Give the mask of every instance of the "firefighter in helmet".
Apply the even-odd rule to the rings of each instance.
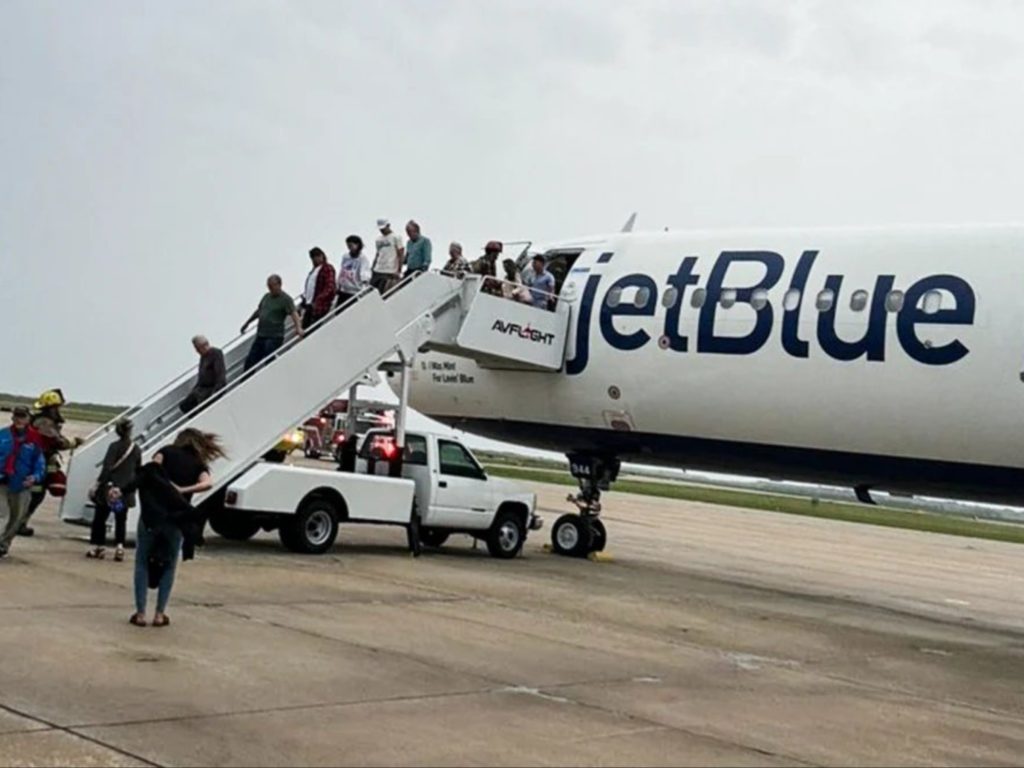
[[[62,430],[65,420],[60,410],[66,401],[60,389],[51,389],[43,392],[32,406],[31,424],[36,440],[43,452],[46,463],[46,474],[33,488],[28,513],[17,535],[30,536],[34,534],[34,530],[28,524],[31,517],[44,500],[48,489],[55,496],[64,496],[66,479],[61,468],[60,451],[72,449],[83,443],[80,438],[71,439],[64,436]]]

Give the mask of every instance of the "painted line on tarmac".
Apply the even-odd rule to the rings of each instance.
[[[43,733],[53,731],[62,732],[74,738],[83,740],[154,768],[162,768],[162,764],[155,762],[129,751],[108,743],[95,737],[75,731],[73,726],[63,726],[40,717],[29,714],[5,704],[0,703],[0,708],[20,718],[29,720],[47,726],[47,728],[30,731],[23,731],[23,733]]]

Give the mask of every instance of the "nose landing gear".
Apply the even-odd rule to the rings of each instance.
[[[599,516],[601,509],[600,499],[602,490],[608,490],[619,474],[620,462],[615,457],[584,454],[568,454],[571,475],[578,481],[580,492],[566,498],[579,509],[579,513],[569,513],[558,518],[552,528],[552,548],[555,553],[575,557],[586,557],[593,552],[603,551],[607,542],[607,532]]]

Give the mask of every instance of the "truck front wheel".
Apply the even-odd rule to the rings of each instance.
[[[283,545],[291,551],[302,554],[324,554],[335,544],[338,532],[338,513],[334,505],[328,499],[312,499],[304,504],[291,519],[283,522],[279,530],[279,536]]]
[[[500,512],[487,536],[487,547],[491,556],[502,559],[510,559],[516,557],[520,552],[525,542],[526,530],[522,517],[511,511]]]

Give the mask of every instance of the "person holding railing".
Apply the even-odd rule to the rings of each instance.
[[[372,269],[371,285],[381,293],[385,293],[398,282],[404,260],[405,250],[402,238],[391,230],[390,220],[382,217],[376,221],[381,235],[375,241],[376,254]]]
[[[410,220],[406,227],[406,232],[409,239],[406,249],[406,266],[405,277],[415,273],[428,271],[432,258],[432,245],[430,239],[422,235],[420,225],[414,220]]]
[[[281,276],[272,273],[267,280],[267,292],[262,298],[257,308],[241,327],[241,333],[245,334],[251,323],[258,320],[257,333],[245,361],[244,370],[248,371],[273,354],[283,345],[285,332],[285,319],[291,317],[297,335],[300,339],[304,334],[299,316],[292,298],[283,291]]]
[[[308,252],[313,266],[306,279],[302,301],[303,307],[302,329],[306,332],[330,312],[336,293],[336,280],[334,268],[328,261],[326,254],[320,247],[314,247]]]
[[[337,288],[338,302],[339,306],[361,292],[370,282],[372,275],[371,266],[367,257],[363,254],[364,244],[360,235],[352,234],[345,239],[348,252],[343,258],[338,271]]]
[[[225,359],[222,350],[212,346],[206,337],[202,335],[197,335],[192,338],[193,347],[200,358],[196,383],[190,392],[178,407],[182,413],[187,413],[217,392],[225,387],[227,383]]]
[[[545,261],[542,255],[538,254],[533,257],[530,268],[524,272],[524,282],[529,289],[533,306],[544,309],[553,310],[555,286],[554,276],[546,268]]]
[[[470,271],[470,266],[467,260],[463,256],[463,248],[460,243],[453,241],[449,247],[449,259],[441,269],[441,273],[447,275],[461,278],[466,272]]]

